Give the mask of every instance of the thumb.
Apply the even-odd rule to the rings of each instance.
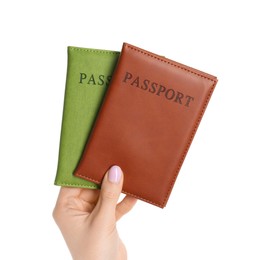
[[[98,202],[99,207],[101,212],[109,216],[115,216],[115,212],[117,203],[122,189],[123,181],[123,173],[120,167],[118,166],[112,166],[106,174],[104,178],[102,183],[101,190]]]

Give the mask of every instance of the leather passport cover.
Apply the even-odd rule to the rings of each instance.
[[[113,77],[98,116],[79,164],[75,172],[76,176],[99,184],[107,170],[113,165],[119,165],[125,174],[123,192],[160,207],[165,207],[181,167],[217,82],[216,77],[139,48],[126,43],[124,43]]]
[[[74,176],[73,173],[80,159],[97,114],[99,108],[106,90],[108,86],[119,56],[119,52],[86,48],[68,47],[68,60],[66,84],[64,100],[63,114],[60,141],[58,165],[55,181],[55,185],[90,188],[97,188],[97,186],[93,183]]]

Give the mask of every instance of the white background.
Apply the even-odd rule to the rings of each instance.
[[[65,82],[68,45],[103,49],[120,50],[124,41],[217,76],[219,81],[179,175],[167,206],[164,210],[140,201],[132,212],[122,219],[118,225],[119,232],[127,247],[130,260],[170,259],[195,260],[208,259],[213,260],[274,259],[274,142],[273,105],[274,70],[273,9],[270,1],[215,1],[211,0],[169,1],[45,1],[1,1],[0,8],[0,126],[0,179],[1,183],[0,194],[0,259],[70,259],[70,255],[60,233],[51,216],[59,188],[53,185],[57,164]]]

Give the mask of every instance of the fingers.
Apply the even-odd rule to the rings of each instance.
[[[57,201],[60,202],[58,201],[63,201],[70,197],[75,197],[79,196],[79,195],[81,191],[81,189],[79,188],[62,187],[61,187],[59,193]]]
[[[75,189],[66,187],[61,187],[59,193],[56,203],[56,204],[53,210],[52,214],[55,221],[58,225],[58,226],[62,224],[62,218],[64,214],[65,209],[67,208],[68,202],[71,198],[76,197],[79,195],[80,191],[80,189],[76,188]]]
[[[133,208],[137,201],[137,199],[133,197],[126,195],[123,200],[116,206],[116,219],[117,221],[126,214]]]
[[[96,201],[98,197],[99,190],[92,189],[74,188],[66,187],[62,187],[61,186],[56,205],[57,204],[59,206],[66,204],[67,204],[68,201],[72,199],[77,199],[88,202],[89,203]]]
[[[120,167],[118,166],[112,166],[107,173],[104,178],[102,183],[100,196],[96,207],[99,207],[99,212],[105,217],[110,217],[115,218],[115,211],[118,200],[122,189],[123,181],[123,173]]]
[[[56,203],[56,204],[53,211],[53,217],[55,218],[59,215],[60,211],[67,207],[68,201],[72,199],[70,198],[78,197],[81,191],[81,189],[77,188],[61,187],[59,193]]]

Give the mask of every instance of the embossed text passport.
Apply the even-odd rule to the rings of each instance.
[[[217,82],[216,77],[187,66],[126,43],[124,44],[110,84],[84,151],[74,174],[79,177],[99,184],[107,170],[113,165],[119,165],[125,174],[123,192],[162,208],[166,206],[168,200],[179,172]]]

